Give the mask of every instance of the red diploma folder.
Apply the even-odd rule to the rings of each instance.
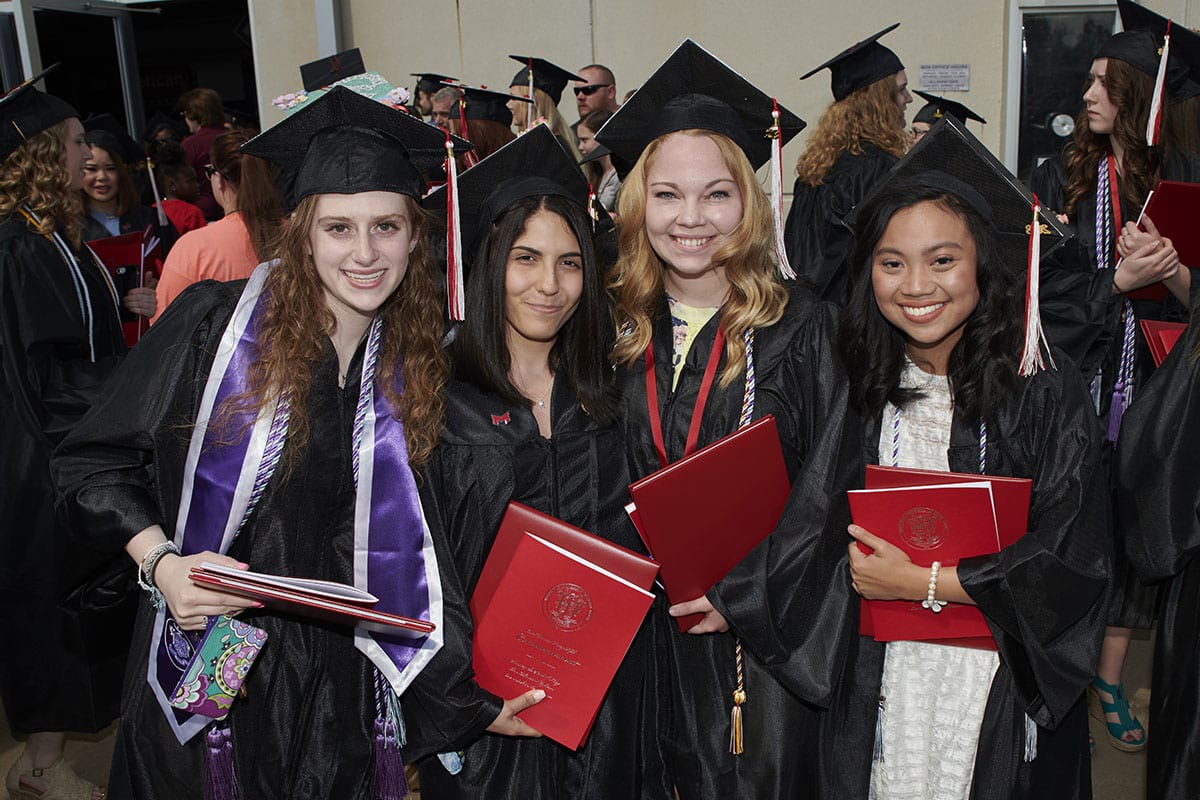
[[[363,628],[395,636],[419,637],[433,632],[437,628],[433,623],[392,614],[370,608],[377,598],[352,586],[324,581],[291,578],[234,570],[205,562],[190,572],[189,577],[194,583],[258,600],[271,608],[306,617]]]
[[[671,603],[687,602],[705,594],[776,528],[791,490],[774,417],[768,415],[629,486],[634,503],[629,512],[653,558],[661,564],[661,579]],[[676,619],[681,633],[699,622],[703,615],[696,614]]]
[[[865,485],[867,489],[988,481],[992,488],[1000,548],[1008,546],[1024,535],[1027,529],[1032,483],[1029,479],[893,467],[867,465]],[[979,636],[938,638],[939,643],[995,650],[996,646],[989,630]],[[861,604],[860,632],[881,641],[895,640],[890,637],[876,636],[872,608],[876,603],[863,600]],[[917,603],[913,613],[919,612],[928,615],[932,614]],[[967,607],[971,611],[978,613],[978,609]]]
[[[852,518],[856,524],[899,547],[919,566],[929,567],[935,559],[947,567],[957,564],[960,558],[998,552],[999,546],[991,486],[985,481],[966,483],[852,491],[848,493]],[[969,605],[949,604],[939,614],[923,608],[919,601],[867,601],[876,641],[949,639],[988,636],[990,632],[979,610]],[[869,548],[859,545],[864,552],[870,552]]]
[[[1187,330],[1187,323],[1170,322],[1151,320],[1141,320],[1140,324],[1153,358],[1156,367],[1161,365],[1171,350]]]
[[[472,657],[478,685],[506,699],[539,687],[546,692],[546,699],[520,713],[523,720],[546,736],[573,750],[584,742],[617,669],[653,601],[651,592],[533,533],[524,532],[508,553],[508,560],[488,602],[476,612]],[[497,555],[489,554],[489,566]]]
[[[1200,267],[1200,231],[1197,227],[1195,217],[1196,209],[1200,207],[1200,184],[1165,180],[1160,180],[1148,195],[1138,219],[1140,228],[1145,229],[1141,222],[1143,217],[1149,216],[1161,236],[1170,239],[1178,254],[1181,264],[1187,267]],[[1156,283],[1125,294],[1132,299],[1165,299],[1169,293],[1162,283]]]
[[[117,236],[91,240],[87,245],[101,265],[108,271],[116,289],[118,299],[122,299],[128,291],[145,285],[147,273],[155,273],[152,267],[156,262],[159,242],[151,235],[149,227],[146,232],[133,232]],[[132,347],[146,331],[148,322],[146,318],[132,313],[121,306],[121,318],[127,346]]]
[[[482,609],[487,606],[512,559],[512,555],[525,533],[531,533],[586,559],[600,568],[616,574],[643,589],[650,590],[659,570],[658,564],[639,554],[550,516],[516,502],[510,502],[471,598],[471,613],[478,618]]]

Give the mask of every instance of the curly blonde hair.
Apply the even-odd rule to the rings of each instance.
[[[40,224],[30,226],[39,234],[48,235],[57,231],[64,235],[73,248],[77,249],[82,245],[83,207],[80,193],[72,188],[72,180],[66,165],[66,140],[68,120],[63,120],[28,139],[7,157],[0,166],[0,218],[7,218],[16,214],[21,207],[27,205],[40,220]]]
[[[856,91],[830,105],[823,114],[805,150],[798,160],[796,170],[800,183],[814,187],[822,184],[833,165],[844,152],[861,155],[863,142],[870,142],[886,152],[898,158],[904,155],[908,144],[904,114],[896,100],[897,86],[894,73]]]
[[[308,441],[312,424],[304,404],[316,365],[324,358],[324,339],[336,326],[309,250],[318,196],[302,198],[282,234],[278,250],[281,259],[268,276],[264,287],[266,306],[257,336],[263,350],[250,367],[248,393],[231,399],[237,407],[259,411],[282,392],[290,398],[288,466]],[[440,435],[444,414],[442,392],[448,373],[448,364],[440,343],[443,330],[442,315],[428,233],[431,221],[415,199],[403,196],[415,243],[402,284],[378,309],[384,323],[375,377],[393,409],[399,409],[405,432],[410,464],[416,469],[428,459]],[[397,368],[402,366],[403,397],[396,392]]]
[[[726,387],[744,372],[744,331],[773,324],[781,318],[787,302],[787,291],[776,279],[773,220],[770,203],[744,153],[730,138],[705,130],[686,130],[658,138],[647,147],[624,182],[619,198],[620,227],[618,260],[611,273],[610,287],[614,292],[617,329],[630,328],[629,334],[619,338],[611,356],[615,364],[632,365],[652,343],[652,316],[664,290],[663,274],[667,266],[651,246],[645,227],[647,177],[664,142],[677,135],[706,137],[715,143],[741,194],[744,209],[742,221],[730,235],[730,243],[713,257],[713,265],[724,267],[730,290],[720,318],[726,338],[726,365],[721,374],[720,385]]]

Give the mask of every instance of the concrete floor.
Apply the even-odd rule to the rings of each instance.
[[[1097,742],[1093,763],[1094,800],[1137,800],[1144,796],[1145,753],[1129,754],[1118,751],[1107,744],[1101,723],[1091,719],[1092,732]],[[68,742],[67,759],[80,776],[102,784],[107,776],[114,740],[115,725],[104,732],[90,737],[74,737]],[[1134,638],[1126,665],[1126,686],[1134,710],[1153,736],[1146,710],[1152,657],[1152,640],[1146,635]],[[12,739],[0,708],[0,769],[6,770],[19,753],[20,744]]]

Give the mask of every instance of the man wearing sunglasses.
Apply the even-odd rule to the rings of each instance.
[[[607,67],[597,64],[593,64],[577,70],[577,74],[584,78],[584,82],[575,82],[574,91],[580,119],[594,111],[602,109],[614,112],[619,108],[616,98],[615,76]]]

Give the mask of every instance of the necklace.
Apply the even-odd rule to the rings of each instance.
[[[552,373],[550,379],[542,393],[535,401],[538,408],[542,409],[546,409],[546,398],[552,387],[554,382],[554,376]]]

